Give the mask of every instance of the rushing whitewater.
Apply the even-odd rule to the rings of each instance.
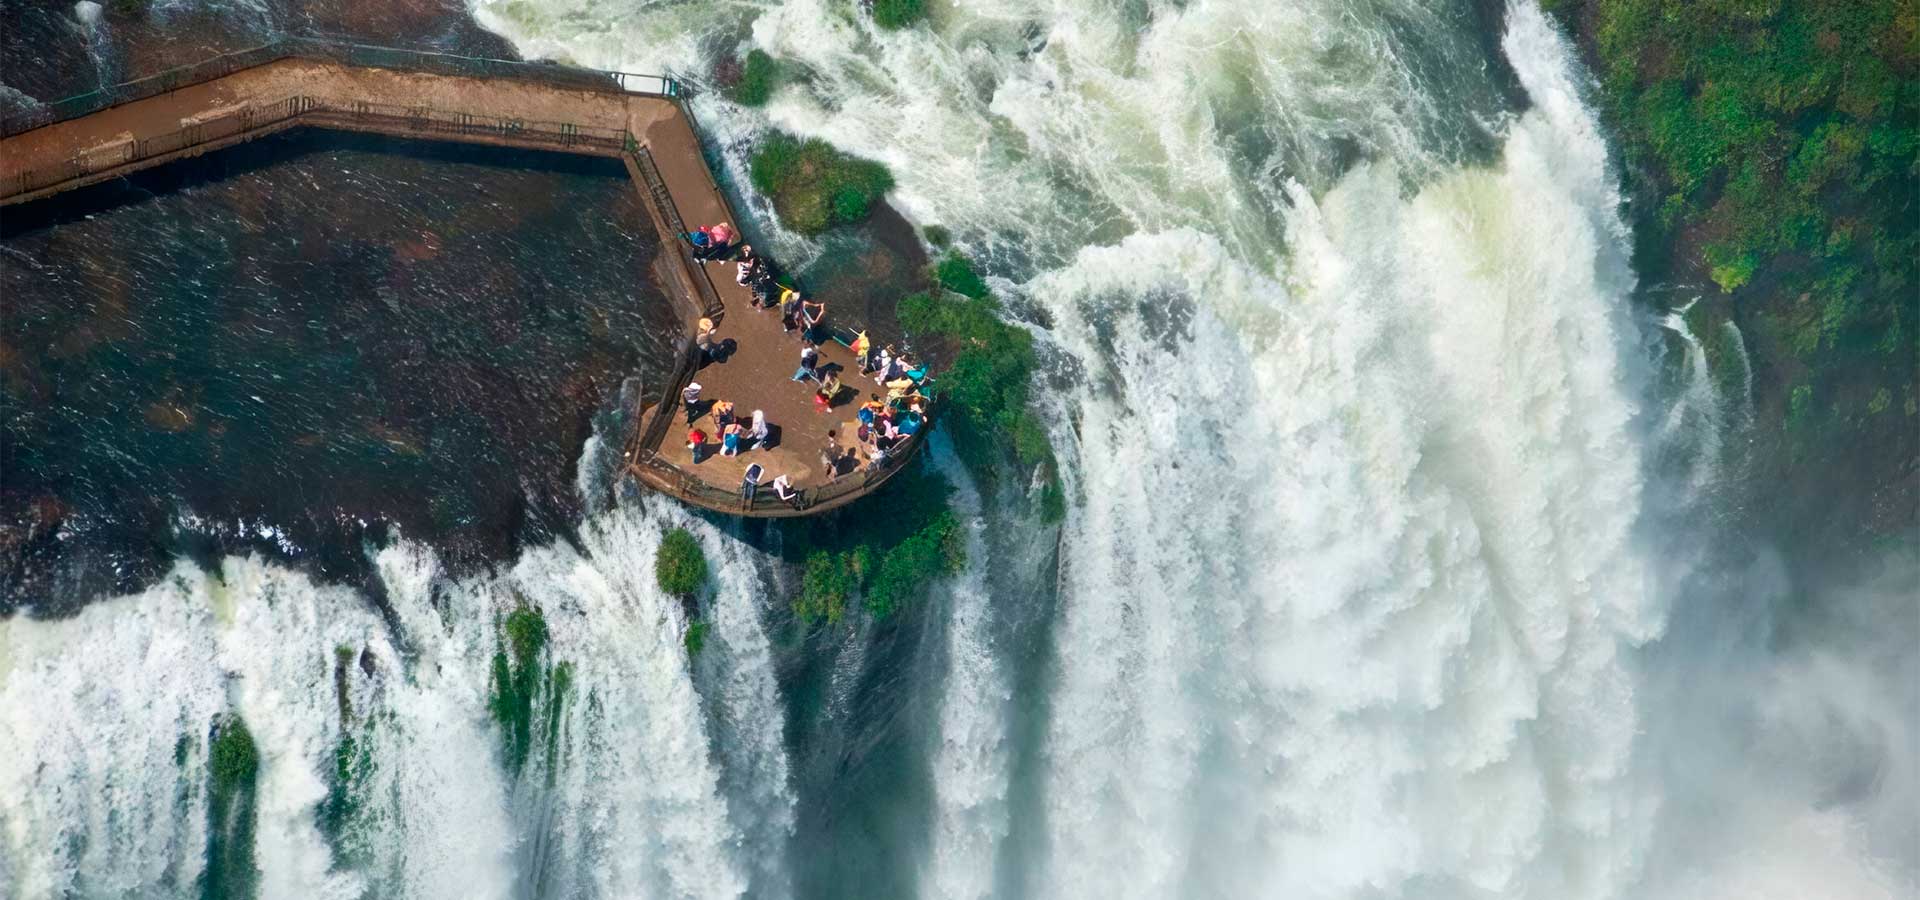
[[[246,557],[208,573],[186,563],[145,593],[95,603],[68,622],[0,622],[0,879],[22,897],[188,895],[203,864],[206,723],[226,711],[246,717],[263,754],[257,854],[265,896],[885,896],[897,884],[928,897],[1890,897],[1912,889],[1913,657],[1862,627],[1835,628],[1835,649],[1769,660],[1734,634],[1698,653],[1665,645],[1713,631],[1699,555],[1670,546],[1649,508],[1711,504],[1727,418],[1698,340],[1678,317],[1665,323],[1685,350],[1680,390],[1664,396],[1627,301],[1635,283],[1610,160],[1570,49],[1530,2],[1505,9],[1496,48],[1474,37],[1489,22],[1437,2],[936,3],[932,25],[885,33],[836,0],[739,5],[477,0],[474,14],[525,53],[632,71],[704,72],[740,35],[801,71],[759,112],[702,92],[691,103],[737,184],[756,135],[778,126],[888,162],[909,218],[945,225],[991,272],[1050,363],[1039,389],[1072,498],[1057,531],[1021,514],[1022,473],[979,486],[942,450],[970,568],[934,589],[911,637],[858,626],[799,643],[779,639],[796,576],[776,555],[665,503],[628,499],[494,576],[447,578],[428,549],[404,541],[377,551],[379,602]],[[521,604],[541,608],[574,687],[547,710],[556,736],[517,773],[502,764],[486,698],[501,617]],[[653,548],[673,525],[692,527],[716,568],[708,648],[688,665],[680,605],[653,585]],[[917,640],[932,686],[878,679],[926,709],[862,723],[860,674],[897,640]],[[335,748],[347,729],[361,735],[372,769],[342,839],[319,825]],[[848,798],[847,771],[878,745],[908,754],[894,791]],[[822,248],[782,232],[750,196],[777,255],[798,260]],[[340,647],[356,652],[345,718],[334,685]],[[827,669],[824,698],[790,696],[806,665]],[[1677,486],[1661,478],[1660,453],[1687,454]],[[1877,788],[1863,800],[1836,787],[1864,770]],[[1767,593],[1759,575],[1711,591]]]

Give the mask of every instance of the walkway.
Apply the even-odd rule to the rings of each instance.
[[[322,127],[622,158],[666,245],[685,248],[678,234],[692,224],[739,223],[711,176],[692,125],[669,80],[551,66],[296,41],[306,56],[197,67],[111,90],[111,105],[82,98],[54,105],[62,113],[82,104],[96,107],[50,123],[8,121],[0,146],[0,207],[25,202],[294,127]],[[649,486],[697,505],[739,516],[802,516],[841,506],[873,490],[902,465],[828,478],[819,460],[829,429],[851,436],[853,401],[825,414],[814,411],[810,387],[788,381],[798,361],[800,342],[781,330],[778,313],[752,309],[746,289],[734,284],[732,264],[701,266],[682,251],[670,269],[689,338],[702,315],[718,321],[720,339],[734,343],[731,356],[693,372],[694,354],[689,350],[662,393],[671,403],[636,412],[625,451],[630,473]],[[676,399],[688,376],[701,382],[705,400],[731,400],[743,419],[759,408],[779,430],[776,447],[692,463],[684,440],[687,426]],[[787,473],[807,498],[800,509],[774,499],[770,487],[750,506],[739,501],[741,473],[753,461],[764,465],[767,481]],[[823,361],[845,367],[844,379],[862,397],[875,388],[845,347],[831,341],[819,347]],[[915,436],[893,455],[902,462],[925,441]],[[697,424],[711,435],[718,431],[704,415]],[[621,85],[643,84],[649,92],[628,90]]]

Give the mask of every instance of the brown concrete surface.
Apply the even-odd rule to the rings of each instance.
[[[226,111],[304,96],[341,109],[366,103],[550,123],[632,133],[648,150],[687,228],[728,222],[740,227],[707,168],[689,118],[674,100],[651,95],[587,90],[508,78],[489,79],[352,66],[324,60],[289,59],[234,72],[217,79],[38,128],[0,141],[0,184],[21,171],[63,165],[69,160],[125,154],[126,144],[173,133]],[[829,483],[819,457],[829,429],[838,430],[842,449],[854,445],[854,409],[879,387],[862,374],[850,350],[831,340],[818,346],[822,364],[839,364],[844,384],[839,405],[829,414],[814,410],[812,385],[790,381],[801,347],[797,334],[783,333],[777,311],[753,309],[747,289],[735,283],[733,263],[695,263],[678,236],[663,235],[690,267],[676,274],[709,278],[726,309],[719,319],[718,339],[734,343],[730,357],[704,366],[696,375],[705,401],[730,400],[743,422],[758,408],[779,431],[775,448],[744,450],[736,457],[719,457],[720,436],[710,416],[703,413],[696,424],[710,435],[710,444],[697,466],[690,459],[685,415],[677,416],[658,449],[661,459],[724,491],[737,492],[745,467],[758,461],[766,469],[766,481],[787,473],[798,488],[813,489]],[[852,460],[842,465],[843,478],[861,478]],[[142,167],[136,159],[108,173],[109,177]],[[678,310],[694,325],[688,307],[699,307],[698,294]],[[828,302],[828,320],[835,323],[833,297],[813,297]],[[657,488],[673,490],[659,478],[642,478]],[[231,135],[210,145],[249,139],[248,135]],[[739,514],[691,496],[695,503]],[[850,496],[819,508],[842,505]],[[922,441],[907,444],[912,453]]]

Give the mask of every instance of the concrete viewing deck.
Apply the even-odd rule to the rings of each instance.
[[[853,443],[853,411],[868,392],[878,390],[846,347],[831,340],[818,346],[823,364],[839,364],[848,387],[831,413],[815,412],[811,386],[790,382],[802,346],[796,336],[783,333],[777,312],[753,309],[747,289],[734,283],[732,266],[693,262],[680,235],[694,224],[740,223],[712,178],[676,84],[666,78],[295,40],[54,104],[48,112],[5,120],[0,139],[0,207],[23,203],[296,127],[318,127],[620,158],[667,248],[662,273],[687,331],[684,349],[655,405],[633,411],[624,453],[626,472],[645,485],[704,508],[741,516],[797,516],[837,508],[877,488],[924,444],[924,433],[909,438],[884,469],[862,468],[829,478],[819,459],[829,429],[839,429],[843,449]],[[678,395],[689,379],[700,381],[703,400],[731,400],[742,420],[761,409],[778,432],[774,446],[720,458],[718,430],[703,413],[698,426],[713,437],[702,462],[690,460]],[[712,318],[733,353],[706,365],[691,348],[693,332],[700,317]],[[743,471],[754,462],[766,469],[759,497],[748,504],[739,495]],[[797,506],[775,499],[769,482],[786,473],[804,497]]]

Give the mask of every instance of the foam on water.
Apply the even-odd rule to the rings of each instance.
[[[431,552],[404,541],[376,553],[376,564],[392,625],[351,589],[317,586],[307,577],[253,558],[228,558],[217,576],[184,564],[149,592],[92,605],[70,622],[4,622],[0,745],[12,749],[0,763],[5,871],[27,897],[190,892],[204,853],[205,735],[216,714],[234,711],[247,722],[261,753],[255,850],[263,896],[505,897],[525,894],[604,896],[771,896],[784,892],[784,844],[793,826],[780,711],[759,616],[756,570],[738,543],[702,527],[720,569],[713,638],[705,653],[725,747],[712,756],[707,722],[685,663],[680,606],[654,584],[651,555],[665,526],[691,521],[679,510],[622,507],[585,525],[579,550],[563,545],[531,549],[506,572],[456,581],[443,577]],[[504,615],[522,604],[542,610],[550,632],[546,662],[573,668],[551,755],[540,747],[517,779],[499,765],[499,736],[488,718],[489,666]],[[319,825],[342,735],[351,735],[368,760],[340,836],[324,835]],[[346,705],[335,694],[336,654],[342,650]],[[533,714],[538,735],[553,702],[543,694]]]
[[[1007,794],[1010,763],[1006,735],[1012,697],[1004,667],[993,643],[991,627],[992,598],[987,575],[995,566],[988,554],[987,527],[978,490],[941,438],[929,448],[936,465],[956,488],[953,504],[965,533],[969,567],[943,588],[949,619],[946,626],[947,670],[943,678],[935,746],[931,762],[936,800],[928,872],[922,876],[922,891],[929,896],[959,900],[987,897],[992,893],[1000,844],[1008,832]]]

